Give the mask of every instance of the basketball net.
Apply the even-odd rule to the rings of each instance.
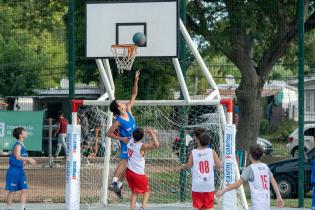
[[[112,45],[111,49],[114,56],[115,60],[119,73],[123,73],[124,70],[128,70],[130,71],[133,65],[135,58],[137,54],[137,47],[136,45],[128,44],[124,44],[120,45]]]

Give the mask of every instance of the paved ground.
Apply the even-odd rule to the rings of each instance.
[[[28,204],[28,209],[33,210],[64,210],[66,209],[64,204],[47,204],[49,205],[41,204]],[[121,206],[115,205],[117,206],[111,206],[94,208],[88,207],[82,207],[81,210],[129,210],[129,207],[126,205],[119,205]],[[148,210],[167,210],[183,210],[181,209],[189,210],[193,210],[193,208],[189,207],[176,207],[170,206],[164,205],[166,206],[159,206],[161,207],[153,206],[149,207]],[[276,208],[272,208],[272,210],[305,210],[307,209],[297,208],[280,208],[282,209]],[[4,209],[5,205],[3,203],[1,204],[0,205],[0,209]],[[18,205],[15,206],[15,209],[18,209]],[[215,210],[220,210],[219,208],[215,208]]]
[[[63,164],[58,165],[57,167],[51,168],[47,168],[47,159],[38,160],[39,164],[35,167],[28,166],[26,170],[30,189],[28,195],[28,201],[31,203],[40,203],[38,204],[28,204],[28,210],[62,210],[66,209],[64,204],[61,204],[64,202],[65,184],[65,168]],[[92,167],[87,166],[82,168],[81,173],[81,189],[82,197],[90,198],[92,203],[94,198],[100,198],[100,193],[102,176],[102,164],[91,164]],[[5,178],[7,167],[7,159],[0,158],[0,210],[5,209],[6,194],[4,190],[5,182]],[[183,206],[179,204],[177,206],[173,204],[172,206],[162,205],[150,206],[149,210],[179,210],[184,209],[191,210],[194,208],[186,207],[192,205],[189,203]],[[90,209],[97,210],[129,210],[129,205],[116,206],[96,207],[94,206],[82,207],[81,210],[86,210]],[[170,167],[147,167],[151,170],[149,171],[158,174],[159,170],[167,171],[172,170]],[[108,197],[115,201],[116,197],[110,193]],[[163,187],[163,179],[158,182],[160,188]],[[15,196],[15,200],[17,203],[19,196]],[[166,180],[170,177],[164,176],[162,178]],[[20,209],[17,204],[14,209]],[[165,196],[169,196],[172,194],[168,194],[161,198],[165,198]],[[285,208],[281,210],[288,210],[291,208]],[[152,175],[151,179],[157,178]],[[83,198],[81,202],[86,202]],[[169,183],[165,181],[165,185]],[[214,209],[219,210],[219,207]],[[154,192],[152,197],[154,199]],[[56,204],[50,204],[52,203],[58,203]],[[276,210],[276,208],[272,209]]]

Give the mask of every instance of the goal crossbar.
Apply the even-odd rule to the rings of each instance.
[[[233,105],[232,99],[220,99],[222,100],[214,99],[209,99],[205,98],[207,99],[191,100],[136,100],[133,105],[138,107],[147,106],[217,106],[221,121],[222,126],[225,127],[225,125],[232,125]],[[111,139],[107,136],[105,142],[106,142],[104,162],[104,168],[102,192],[102,203],[106,205],[107,204],[108,190],[108,182],[110,159],[110,151]],[[77,114],[79,107],[84,106],[109,106],[112,100],[72,100],[72,124],[75,125],[77,124]],[[241,198],[241,202],[246,209],[248,208],[244,191],[242,187],[239,190]],[[235,179],[239,179],[239,173],[238,168],[236,161],[234,161],[234,166],[229,173],[230,174],[232,173],[236,175]],[[108,109],[108,115],[106,127],[106,130],[108,130],[112,123],[112,114]],[[126,100],[120,100],[121,102],[125,103],[129,102]],[[235,143],[231,146],[235,148]],[[233,169],[236,170],[234,173]],[[225,147],[225,142],[223,146]],[[225,111],[223,108],[224,105]]]
[[[219,100],[215,99],[209,100],[201,99],[199,100],[188,100],[190,101],[182,100],[136,100],[134,104],[132,105],[139,106],[159,106],[163,105],[178,106],[184,106],[209,105],[216,105],[225,104],[225,100]],[[111,102],[111,100],[102,100],[104,101],[96,100],[74,100],[72,101],[73,105],[73,110],[71,111],[74,111],[79,107],[83,105],[96,106],[108,106]],[[121,102],[126,103],[129,101],[127,100],[120,100]]]

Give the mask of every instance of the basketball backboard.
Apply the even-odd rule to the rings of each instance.
[[[110,47],[114,44],[133,44],[132,38],[135,33],[140,32],[144,33],[146,35],[147,41],[146,45],[138,48],[138,53],[137,57],[178,57],[178,5],[177,0],[138,0],[126,1],[108,1],[86,2],[86,58],[114,58]]]

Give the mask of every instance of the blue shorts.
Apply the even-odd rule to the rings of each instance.
[[[6,180],[6,190],[9,191],[15,192],[18,191],[28,189],[25,173],[24,169],[20,167],[10,166],[7,171]]]
[[[121,151],[120,158],[123,159],[128,159],[128,153],[127,144],[123,143],[125,142],[120,142],[121,144]]]

